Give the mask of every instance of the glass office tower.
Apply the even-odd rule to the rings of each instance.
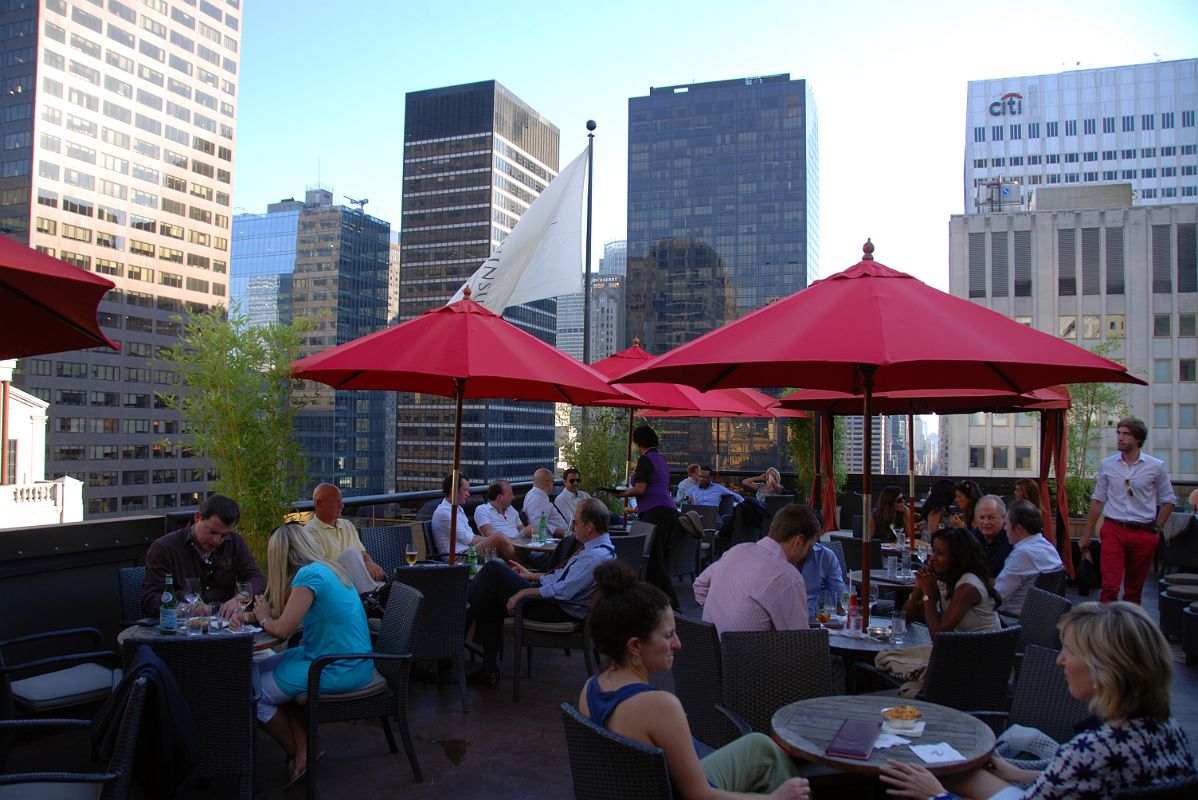
[[[15,380],[20,387],[50,404],[47,437],[47,477],[73,476],[85,482],[86,518],[195,506],[208,490],[208,467],[185,447],[166,447],[162,439],[179,433],[178,416],[166,408],[157,393],[174,391],[178,375],[154,356],[179,338],[179,314],[226,303],[240,33],[240,0],[72,2],[6,2],[0,34],[4,90],[0,94],[0,233],[115,281],[116,286],[99,305],[99,319],[107,334],[122,345],[120,352],[99,348],[20,360]]]
[[[354,208],[332,205],[332,191],[320,187],[307,190],[304,202],[288,200],[270,205],[266,214],[236,216],[233,222],[233,299],[254,323],[286,322],[301,318],[317,318],[317,329],[307,337],[300,356],[310,355],[387,327],[391,276],[389,247],[390,224]],[[394,428],[388,425],[396,395],[381,391],[336,391],[322,384],[306,383],[301,395],[305,403],[297,418],[296,431],[307,457],[307,489],[325,481],[338,486],[346,496],[384,493],[394,485]]]
[[[803,288],[818,276],[818,130],[816,109],[808,83],[785,74],[651,89],[648,96],[629,99],[629,180],[627,260],[628,342],[638,337],[646,350],[657,355]],[[730,446],[725,422],[722,465],[758,470],[782,460],[776,447],[778,426],[772,422],[738,423]],[[715,421],[660,421],[663,452],[674,467],[689,461],[715,461]]]
[[[494,80],[476,83],[414,92],[407,94],[404,141],[403,213],[400,241],[401,259],[400,318],[405,321],[446,302],[504,238],[531,203],[557,173],[559,161],[559,129]],[[528,480],[535,469],[555,464],[553,404],[494,401],[466,403],[463,422],[462,470],[476,483],[495,479]],[[454,409],[451,400],[425,394],[401,395],[397,412],[397,488],[402,491],[437,488],[452,464]],[[552,298],[506,309],[504,317],[518,327],[551,344],[555,343],[557,302]]]

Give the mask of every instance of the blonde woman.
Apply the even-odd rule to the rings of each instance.
[[[766,496],[783,494],[782,478],[778,470],[771,466],[763,474],[743,479],[742,484],[745,488],[756,492],[756,499],[763,501]]]
[[[890,761],[880,774],[890,795],[911,798],[988,798],[1000,800],[1093,797],[1109,797],[1126,788],[1150,786],[1195,774],[1187,736],[1170,713],[1171,650],[1155,622],[1138,606],[1125,602],[1083,603],[1064,615],[1059,624],[1063,646],[1058,659],[1072,697],[1088,702],[1093,715],[1079,734],[1061,747],[1043,772],[1020,769],[995,756],[986,768],[946,779],[953,791],[949,791],[923,766]]]
[[[306,733],[301,716],[290,701],[307,690],[308,665],[319,656],[341,653],[367,653],[372,649],[363,604],[346,572],[337,564],[324,558],[322,549],[299,524],[286,524],[274,530],[268,543],[268,580],[266,594],[257,596],[252,614],[254,621],[272,636],[285,640],[302,625],[304,642],[257,664],[259,696],[257,716],[264,729],[280,743],[289,758],[289,785],[296,782],[306,774]],[[324,669],[321,676],[321,690],[340,692],[363,688],[372,677],[372,663],[367,660],[338,662]]]

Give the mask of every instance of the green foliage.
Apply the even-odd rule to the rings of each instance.
[[[815,429],[815,419],[793,418],[788,421],[786,450],[796,477],[797,490],[805,496],[810,488],[813,477],[816,442]],[[834,468],[834,480],[838,492],[843,488],[847,480],[847,471],[844,460],[844,454],[847,442],[847,431],[843,425],[836,425],[833,432]]]
[[[1093,471],[1095,467],[1087,460],[1087,451],[1101,445],[1102,434],[1107,418],[1118,418],[1129,414],[1126,384],[1086,383],[1069,386],[1072,404],[1067,417],[1067,464],[1066,487],[1071,513],[1084,514],[1088,509],[1094,484]],[[1109,358],[1122,342],[1121,337],[1111,336],[1089,350],[1097,355]]]
[[[580,415],[577,425],[571,432],[562,447],[562,454],[567,465],[581,470],[584,485],[594,494],[594,486],[613,486],[623,482],[627,453],[627,411],[610,408],[597,409],[593,408]],[[597,495],[616,513],[622,512],[622,502],[618,499],[605,494]]]
[[[266,540],[302,492],[305,457],[293,429],[298,407],[292,393],[301,383],[288,378],[292,363],[297,358],[302,335],[315,327],[308,318],[288,325],[254,325],[234,306],[227,317],[222,309],[185,316],[182,339],[163,355],[164,360],[173,363],[180,377],[180,390],[174,394],[159,394],[169,408],[181,413],[183,436],[168,439],[168,444],[191,448],[198,457],[211,459],[218,476],[211,486],[214,491],[236,499],[242,511],[238,531],[243,534],[261,568],[266,568]]]

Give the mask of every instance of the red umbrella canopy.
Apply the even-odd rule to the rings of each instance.
[[[778,418],[810,418],[810,414],[797,408],[789,408],[780,406],[778,399],[752,388],[735,388],[723,390],[728,393],[742,398],[747,402],[760,407],[762,411],[758,416]]]
[[[421,392],[454,398],[460,380],[464,399],[500,398],[591,405],[627,398],[608,384],[602,375],[550,345],[536,339],[467,297],[459,301],[429,310],[419,317],[299,360],[293,366],[293,377],[321,382],[339,389],[367,390],[374,389]]]
[[[6,237],[0,235],[0,316],[4,321],[0,336],[0,358],[6,359],[99,346],[120,347],[100,330],[97,320],[97,305],[105,294],[114,287],[114,283],[44,254]]]
[[[893,414],[962,413],[980,411],[1030,411],[1054,409],[1069,409],[1071,402],[1067,389],[1061,385],[1036,390],[1022,394],[984,390],[958,389],[912,390],[875,393],[872,397],[874,414]],[[863,413],[863,396],[848,393],[817,389],[803,389],[784,396],[778,402],[781,408],[804,409],[842,415],[858,415]]]
[[[1123,366],[965,300],[932,288],[913,277],[873,261],[868,242],[864,261],[670,351],[621,379],[626,383],[665,381],[684,383],[706,390],[723,387],[796,385],[856,393],[861,391],[857,365],[872,365],[874,392],[914,389],[969,388],[1022,392],[1060,383],[1097,382],[1145,383],[1127,372]]]

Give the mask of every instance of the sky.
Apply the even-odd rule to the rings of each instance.
[[[593,260],[596,269],[604,240],[626,236],[628,98],[647,95],[650,87],[784,73],[811,83],[820,128],[820,275],[827,276],[859,261],[864,240],[872,237],[878,261],[948,289],[948,217],[962,212],[967,81],[1198,56],[1198,5],[1167,0],[1062,2],[826,2],[758,0],[752,4],[607,0],[601,3],[460,0],[448,4],[394,0],[244,0],[234,192],[236,212],[264,213],[269,202],[295,196],[317,182],[333,189],[336,200],[368,198],[367,212],[400,228],[405,93],[494,78],[560,128],[562,166],[586,146],[586,120],[596,119]]]

